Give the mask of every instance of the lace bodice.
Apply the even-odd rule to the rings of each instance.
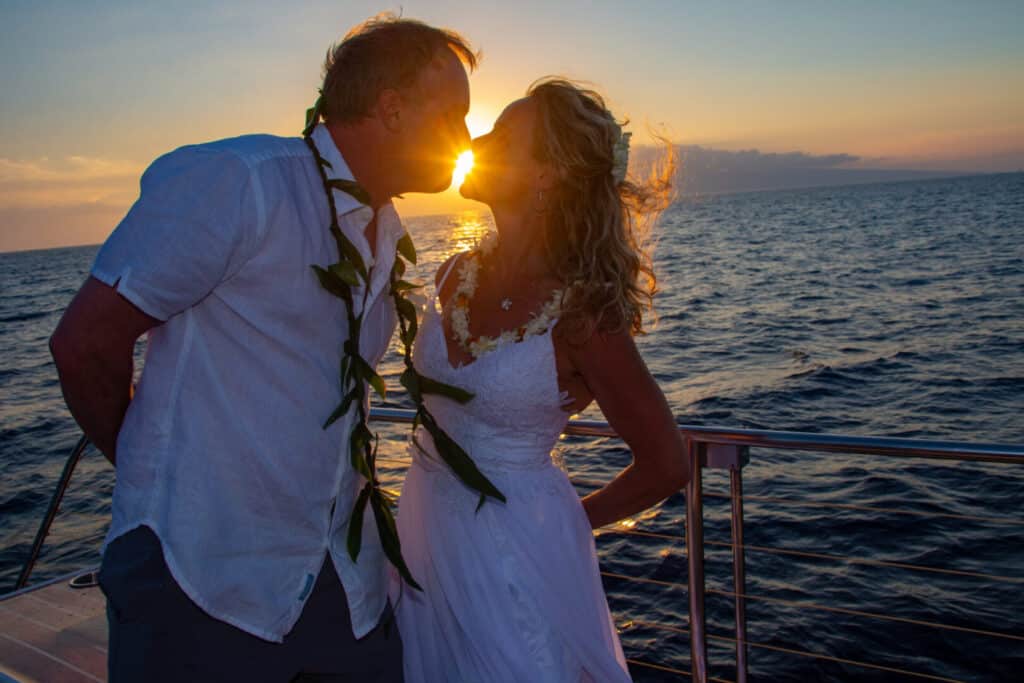
[[[481,469],[513,469],[534,467],[549,463],[551,451],[568,420],[569,413],[562,409],[551,330],[518,342],[505,342],[470,363],[454,367],[450,364],[439,305],[436,295],[428,304],[413,352],[413,363],[420,373],[474,393],[474,398],[464,405],[442,396],[429,395],[424,398],[427,407],[440,426],[467,451]]]

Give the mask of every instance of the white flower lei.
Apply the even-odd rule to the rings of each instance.
[[[452,296],[453,305],[450,310],[450,318],[453,332],[458,343],[476,359],[504,343],[520,341],[546,332],[553,320],[561,311],[561,303],[564,290],[560,289],[554,291],[551,298],[543,307],[540,313],[515,330],[506,330],[496,337],[480,336],[470,342],[468,305],[477,290],[481,257],[491,252],[496,245],[497,235],[490,231],[481,241],[479,247],[464,258],[459,269],[459,284]]]

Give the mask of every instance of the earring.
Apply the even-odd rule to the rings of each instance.
[[[543,191],[539,190],[537,194],[537,205],[535,211],[538,213],[544,213],[545,209],[543,201]]]

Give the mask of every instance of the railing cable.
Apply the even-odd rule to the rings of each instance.
[[[656,664],[635,659],[627,658],[626,660],[628,664],[654,669],[660,671],[688,677],[693,677],[691,672],[663,665]],[[718,683],[735,683],[729,680],[710,676],[708,680]]]
[[[954,679],[926,673],[912,671],[893,667],[837,657],[829,655],[763,643],[749,641],[745,642],[749,647],[764,649],[811,658],[878,670],[947,683],[966,683],[961,679]],[[638,620],[631,620],[632,625],[674,632],[686,635],[690,634],[688,629]],[[736,638],[708,633],[708,639],[736,643]]]
[[[635,666],[639,666],[688,677],[692,677],[691,672],[666,666],[629,658],[626,659],[628,664]]]
[[[880,620],[897,622],[968,633],[990,637],[1024,642],[1024,636],[999,632],[927,621],[905,617],[887,615],[840,607],[835,607],[766,596],[758,596],[721,589],[707,588],[704,593],[734,598],[741,597],[747,600],[766,602],[798,608],[831,612]],[[686,584],[642,577],[634,577],[627,575],[602,571],[600,575],[622,580],[674,588],[687,588]]]
[[[807,551],[743,544],[744,550],[769,554],[784,555],[868,565],[922,571],[996,581],[1016,583],[1024,583],[1024,577],[997,575],[961,570],[933,567],[908,563],[852,557]],[[705,540],[705,545],[732,549],[733,544],[729,542]]]
[[[830,508],[920,516],[930,518],[940,518],[1024,526],[1024,519],[1020,518],[967,515],[951,513],[942,513],[862,505],[847,503],[836,503],[789,498],[780,498],[746,494],[742,497],[746,501],[772,503],[782,505]],[[714,493],[706,493],[705,497],[723,498],[728,499],[728,494]]]

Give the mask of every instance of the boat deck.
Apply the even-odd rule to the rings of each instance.
[[[104,596],[98,587],[70,588],[67,575],[37,587],[32,587],[0,598],[0,620],[3,624],[0,634],[0,683],[11,678],[19,683],[91,683],[107,681],[107,627]]]

